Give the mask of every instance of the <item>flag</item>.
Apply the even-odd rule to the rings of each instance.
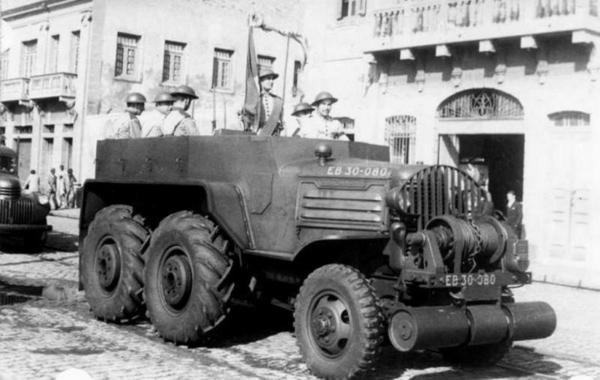
[[[249,27],[246,75],[246,82],[243,112],[244,116],[248,123],[245,123],[245,128],[255,130],[259,120],[260,100],[257,57],[255,51],[253,36],[253,27]]]

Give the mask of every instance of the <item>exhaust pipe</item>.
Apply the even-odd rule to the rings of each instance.
[[[451,347],[467,345],[478,345],[498,343],[508,339],[513,341],[531,339],[539,339],[548,337],[553,333],[556,327],[556,316],[554,311],[546,302],[529,302],[503,305],[502,307],[491,305],[481,305],[459,308],[454,306],[405,308],[397,311],[389,321],[388,333],[390,340],[396,349],[402,352],[406,352],[421,349],[427,349]]]

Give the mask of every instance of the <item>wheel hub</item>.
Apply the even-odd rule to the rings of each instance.
[[[316,299],[313,303],[312,311],[310,315],[310,331],[312,339],[322,354],[329,357],[338,356],[343,352],[347,344],[351,334],[351,326],[348,309],[344,303],[337,295],[328,293]]]
[[[109,239],[102,243],[97,252],[96,259],[96,271],[97,277],[102,288],[108,291],[112,290],[118,282],[120,273],[120,259],[119,250],[116,243],[111,239]]]
[[[161,272],[162,286],[163,293],[165,300],[171,307],[178,308],[185,304],[187,300],[191,286],[191,269],[188,258],[182,253],[178,253],[170,256],[164,261]]]

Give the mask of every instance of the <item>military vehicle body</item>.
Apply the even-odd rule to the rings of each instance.
[[[42,248],[48,232],[51,228],[47,223],[46,218],[50,210],[48,198],[38,194],[26,192],[22,192],[20,180],[17,175],[17,152],[5,146],[0,146],[0,236],[8,236],[21,238],[27,249],[38,250]]]
[[[532,282],[528,267],[527,246],[499,217],[476,215],[482,191],[470,176],[451,166],[391,165],[387,147],[361,143],[307,139],[234,135],[100,141],[97,148],[96,179],[85,182],[80,223],[80,280],[95,316],[115,323],[133,320],[146,311],[162,338],[180,344],[198,344],[220,331],[233,299],[270,299],[276,304],[294,310],[296,337],[302,354],[313,374],[328,378],[348,378],[372,369],[386,335],[397,350],[439,349],[448,360],[464,363],[481,364],[497,362],[515,340],[543,338],[552,334],[557,320],[551,306],[542,302],[516,303],[509,288]]]

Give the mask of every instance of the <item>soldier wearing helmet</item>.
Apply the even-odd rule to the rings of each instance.
[[[274,81],[279,75],[269,68],[265,68],[260,71],[259,75],[259,79],[261,91],[260,98],[260,109],[257,134],[262,135],[279,135],[283,127],[283,100],[278,96],[271,93]]]
[[[174,100],[170,93],[162,91],[158,93],[154,99],[155,107],[152,111],[146,112],[140,117],[142,124],[142,137],[159,137],[163,135],[162,130],[162,126],[165,119],[171,110]]]
[[[198,98],[194,90],[190,87],[186,85],[180,85],[173,90],[170,94],[174,99],[173,105],[171,110],[164,120],[161,128],[163,136],[173,136],[198,135],[198,129],[194,120],[187,112],[191,105],[193,100]]]
[[[292,114],[295,118],[297,123],[296,129],[288,131],[288,136],[306,137],[307,131],[307,127],[310,122],[311,116],[314,109],[311,105],[305,102],[302,102],[295,105]]]
[[[342,125],[338,120],[334,119],[330,116],[332,106],[337,100],[331,93],[324,91],[317,94],[312,104],[312,105],[316,110],[313,115],[303,127],[301,131],[298,135],[302,137],[326,139],[336,139],[349,140],[344,134]]]
[[[126,110],[127,115],[121,119],[117,121],[116,131],[113,137],[119,139],[132,138],[137,138],[141,137],[142,127],[138,117],[144,110],[146,99],[141,93],[133,92],[126,97]]]

